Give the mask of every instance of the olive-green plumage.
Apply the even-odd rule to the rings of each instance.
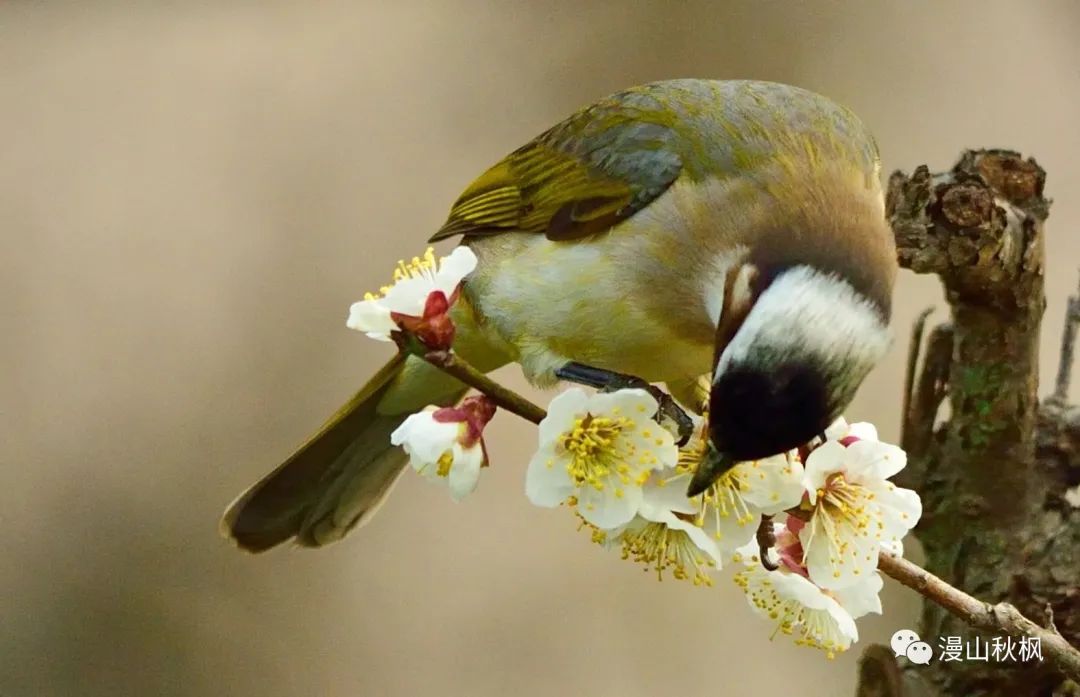
[[[620,92],[583,109],[507,156],[477,179],[456,202],[445,225],[430,240],[435,241],[458,235],[487,235],[512,230],[544,233],[551,239],[575,239],[603,230],[644,208],[680,177],[691,181],[752,175],[756,168],[778,163],[778,155],[796,159],[841,161],[871,177],[877,168],[877,152],[872,138],[852,112],[814,93],[782,84],[747,81],[715,81],[686,79],[653,83]]]
[[[873,139],[852,112],[819,95],[787,85],[749,81],[672,80],[627,89],[583,109],[510,154],[481,175],[461,195],[432,241],[462,236],[480,260],[452,314],[459,331],[454,349],[486,371],[516,361],[534,384],[551,385],[560,366],[573,361],[658,382],[687,385],[709,372],[730,342],[753,355],[755,337],[740,329],[755,304],[763,272],[800,265],[840,281],[855,294],[838,296],[847,315],[874,314],[867,322],[839,322],[833,334],[820,336],[798,319],[815,309],[773,300],[752,324],[757,335],[780,323],[793,346],[767,351],[782,357],[802,350],[805,360],[827,362],[845,391],[858,382],[878,349],[860,351],[852,327],[870,326],[887,316],[896,263],[891,235],[884,221],[877,152]],[[404,465],[404,454],[389,445],[388,435],[412,410],[455,399],[463,386],[414,358],[381,373],[375,384],[284,465],[239,498],[224,519],[224,531],[245,548],[257,552],[295,536],[302,545],[317,546],[336,540],[371,515]],[[801,295],[827,297],[812,285]]]

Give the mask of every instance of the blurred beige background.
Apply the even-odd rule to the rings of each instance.
[[[770,636],[731,584],[707,590],[656,580],[590,544],[565,514],[530,507],[521,490],[532,430],[504,414],[489,441],[495,464],[469,502],[455,506],[443,491],[407,476],[375,522],[343,543],[318,552],[284,550],[253,559],[216,537],[217,517],[230,498],[289,452],[387,356],[388,349],[343,328],[348,304],[384,281],[395,259],[418,252],[463,186],[493,161],[579,106],[618,88],[667,76],[750,77],[792,82],[828,94],[859,112],[879,137],[887,168],[948,167],[964,146],[1007,146],[1035,155],[1051,175],[1044,375],[1052,379],[1066,293],[1075,286],[1080,247],[1080,8],[1073,2],[533,2],[7,2],[0,3],[0,285],[3,319],[0,466],[0,694],[4,697],[98,696],[607,695],[779,695],[804,679],[806,696],[852,695],[855,651],[835,661]],[[898,293],[898,344],[849,412],[895,437],[906,329],[916,312],[941,298],[935,281],[904,274]],[[890,585],[886,617],[860,622],[866,644],[914,623],[917,601]],[[516,371],[499,374],[521,387]]]

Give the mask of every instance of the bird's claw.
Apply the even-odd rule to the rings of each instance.
[[[779,567],[770,558],[770,553],[776,542],[776,537],[772,522],[774,516],[768,515],[763,515],[756,533],[756,538],[759,549],[759,558],[762,565],[767,571],[776,571]]]
[[[694,433],[695,427],[691,418],[670,395],[651,385],[650,394],[658,400],[659,407],[657,415],[658,422],[667,429],[677,434],[677,445],[682,448],[689,442]]]
[[[634,388],[646,390],[658,402],[658,410],[655,416],[656,421],[663,427],[677,435],[676,444],[680,447],[686,446],[693,435],[694,431],[694,424],[692,420],[671,395],[640,378],[626,375],[623,380],[614,382],[603,388],[604,393],[623,389]]]
[[[594,387],[603,392],[612,392],[623,389],[643,389],[656,399],[659,406],[656,419],[660,424],[677,435],[677,443],[680,448],[688,443],[694,432],[694,423],[690,417],[669,394],[640,378],[593,367],[571,361],[557,370],[555,375],[561,379]]]

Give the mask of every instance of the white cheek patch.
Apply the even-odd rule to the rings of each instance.
[[[729,302],[729,308],[733,311],[741,313],[750,305],[753,299],[751,285],[759,273],[755,266],[748,264],[743,264],[739,269],[731,289],[731,298]]]
[[[713,327],[717,326],[725,305],[725,288],[729,271],[735,264],[740,264],[748,252],[746,246],[736,246],[730,253],[723,254],[716,259],[713,264],[715,272],[703,275],[707,279],[703,294],[707,313]],[[753,268],[743,264],[732,290],[732,297],[729,306],[741,300],[740,295],[745,293],[747,300],[749,296],[749,283],[752,278],[750,271]]]
[[[729,367],[759,361],[765,356],[790,356],[825,366],[831,364],[847,365],[866,371],[876,365],[889,347],[889,332],[874,305],[843,280],[805,266],[801,266],[782,273],[759,298],[737,333],[720,358],[714,378],[724,373]]]

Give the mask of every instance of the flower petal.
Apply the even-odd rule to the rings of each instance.
[[[583,389],[575,387],[566,390],[558,395],[549,403],[546,416],[538,426],[538,436],[541,446],[551,444],[565,432],[569,430],[575,419],[587,413],[589,401],[589,396]]]
[[[380,303],[391,311],[401,314],[418,317],[422,316],[424,307],[428,297],[433,288],[430,279],[422,276],[407,278],[397,281],[394,285],[387,289],[383,298],[379,299]]]
[[[856,475],[860,478],[888,479],[902,470],[906,465],[907,461],[906,454],[901,448],[890,444],[866,440],[860,440],[848,446],[848,452],[851,458],[850,462],[855,466],[849,468],[853,480],[857,480]]]
[[[882,551],[900,557],[904,556],[904,547],[901,539],[883,540],[881,544]]]
[[[738,465],[745,469],[745,476],[740,478],[740,489],[743,499],[748,503],[758,508],[760,513],[766,515],[773,515],[798,505],[804,493],[803,474],[803,467],[797,458],[782,454]]]
[[[478,259],[475,254],[469,247],[463,245],[457,247],[447,256],[441,259],[435,279],[435,287],[443,292],[449,297],[457,286],[461,283],[464,278],[476,268]]]
[[[609,530],[625,524],[635,517],[640,506],[642,495],[640,488],[632,487],[621,489],[622,495],[616,495],[614,483],[610,482],[602,491],[591,487],[584,487],[578,490],[578,513],[589,523],[603,530]]]
[[[867,489],[873,493],[878,504],[882,510],[884,528],[882,532],[888,537],[894,536],[901,538],[918,523],[922,511],[921,500],[918,494],[911,490],[899,487],[888,481],[880,481],[866,484]]]
[[[686,482],[684,478],[665,484],[663,477],[665,472],[672,474],[674,470],[662,470],[655,474],[643,488],[643,496],[639,513],[648,520],[659,521],[662,515],[676,511],[682,513],[692,513],[700,509],[700,499],[691,499],[686,496]]]
[[[882,608],[880,593],[883,587],[883,579],[879,573],[872,573],[863,580],[850,586],[832,591],[832,595],[840,605],[845,610],[854,618],[858,618],[870,613],[882,614]]]
[[[390,435],[391,444],[402,446],[409,455],[414,467],[418,470],[427,465],[435,463],[446,451],[452,448],[461,432],[461,424],[451,422],[441,423],[434,420],[433,415],[435,408],[430,406],[423,411],[411,415]]]
[[[827,440],[840,440],[848,435],[850,430],[850,426],[843,416],[839,417],[825,429],[824,434]]]
[[[736,466],[730,473],[719,479],[706,493],[705,501],[702,511],[702,522],[705,530],[724,552],[729,552],[746,544],[753,540],[760,521],[761,513],[757,508],[749,504],[742,496],[742,486],[749,468],[747,462]]]
[[[846,650],[859,637],[854,620],[841,605],[804,577],[783,570],[769,572],[756,563],[747,563],[747,568],[736,574],[735,579],[746,594],[755,612],[773,622],[779,621],[779,629],[788,634],[796,634],[798,643],[817,647],[830,652]],[[756,553],[747,558],[756,559]]]
[[[635,429],[624,432],[620,436],[633,452],[635,456],[626,463],[636,472],[674,468],[678,461],[679,451],[670,432],[650,419],[636,425]]]
[[[847,457],[846,448],[837,441],[828,441],[812,451],[804,464],[803,483],[811,504],[816,503],[817,491],[825,486],[829,475],[846,469]]]
[[[356,302],[351,305],[349,315],[346,322],[346,326],[351,329],[364,332],[371,338],[382,341],[391,341],[390,333],[398,328],[391,317],[390,310],[378,300],[364,300]]]
[[[590,412],[596,414],[616,414],[628,417],[636,421],[650,419],[658,411],[658,402],[646,390],[635,388],[629,388],[607,393],[597,393],[592,395],[589,405]]]
[[[548,445],[540,448],[534,455],[527,468],[525,488],[527,497],[532,504],[543,507],[555,507],[563,503],[574,491],[574,486],[566,468],[565,461],[558,456],[552,446]]]
[[[723,516],[715,515],[710,513],[706,514],[703,522],[705,531],[723,552],[731,552],[755,540],[759,520],[731,515]]]
[[[880,541],[866,529],[855,529],[849,525],[843,525],[829,513],[818,508],[798,535],[804,550],[804,563],[811,580],[824,589],[836,589],[854,584],[873,573],[876,568]]]
[[[878,432],[875,426],[867,422],[857,422],[849,426],[847,436],[851,436],[861,439],[859,440],[878,441],[879,439]]]
[[[696,547],[707,554],[715,563],[717,569],[722,568],[722,551],[716,543],[702,528],[672,515],[667,523],[668,527],[685,532]]]
[[[453,500],[459,501],[476,489],[484,459],[483,449],[479,441],[471,447],[466,448],[455,444],[453,463],[447,478],[447,483]]]
[[[865,422],[858,422],[850,425],[843,417],[839,417],[833,424],[826,428],[825,433],[826,439],[838,441],[849,437],[853,437],[862,440],[879,441],[878,434],[876,427],[869,423]]]

